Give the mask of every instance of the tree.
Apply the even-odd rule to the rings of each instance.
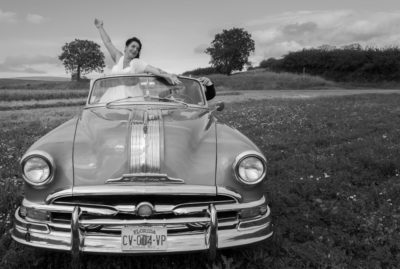
[[[341,46],[341,49],[348,50],[358,50],[358,51],[362,50],[362,46],[358,43],[352,43],[354,44],[350,44]]]
[[[270,70],[275,70],[277,65],[278,65],[280,60],[272,57],[265,60],[262,60],[259,65],[260,68],[264,68]]]
[[[331,45],[327,44],[325,44],[320,46],[316,49],[318,49],[322,51],[331,51],[336,49],[336,46]]]
[[[65,68],[67,73],[76,74],[76,80],[81,80],[81,74],[86,74],[94,71],[97,72],[103,72],[105,65],[104,58],[104,54],[102,53],[98,44],[92,41],[75,39],[74,41],[65,44],[62,48],[62,53],[59,57],[59,60],[61,60]]]
[[[211,43],[211,46],[204,51],[212,57],[210,63],[220,72],[229,75],[235,70],[242,70],[244,65],[248,63],[248,58],[251,52],[254,52],[255,48],[255,44],[248,32],[241,28],[233,28],[229,30],[225,30],[221,33],[216,34],[214,39]]]

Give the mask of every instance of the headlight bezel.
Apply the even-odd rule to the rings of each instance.
[[[250,186],[256,185],[263,181],[266,175],[267,169],[267,161],[265,157],[260,153],[256,151],[252,150],[248,151],[243,152],[236,156],[232,166],[234,175],[236,180],[243,184]],[[263,172],[259,178],[255,181],[251,182],[244,179],[240,176],[239,169],[240,164],[244,159],[251,157],[258,159],[262,163],[263,167]]]
[[[47,185],[53,181],[55,172],[55,164],[53,158],[47,153],[43,151],[37,150],[33,151],[32,151],[27,154],[23,156],[20,163],[22,176],[26,183],[36,188],[40,188],[46,185]],[[24,171],[24,168],[27,162],[33,158],[39,158],[43,160],[48,165],[49,169],[50,170],[49,175],[44,181],[40,182],[34,182],[29,179],[26,175]]]

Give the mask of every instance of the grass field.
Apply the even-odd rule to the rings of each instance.
[[[38,100],[61,99],[84,98],[88,96],[89,89],[79,90],[59,90],[49,89],[41,90],[19,89],[9,89],[5,90],[0,90],[0,102],[13,101],[17,101]]]
[[[400,94],[381,95],[364,95],[307,99],[274,99],[228,104],[223,112],[217,114],[219,119],[238,129],[251,138],[261,149],[267,157],[269,165],[265,187],[272,211],[275,235],[265,242],[253,246],[220,252],[215,264],[209,266],[201,254],[143,257],[84,256],[81,268],[292,268],[397,268],[400,263],[400,176],[400,107]],[[9,237],[10,217],[21,199],[21,182],[17,163],[25,150],[38,138],[77,113],[81,107],[60,107],[42,109],[7,111],[0,112],[0,126],[2,130],[0,137],[0,187],[0,234],[0,268],[69,268],[69,255],[23,247],[13,242]]]
[[[0,111],[16,110],[23,109],[44,108],[48,107],[52,107],[71,106],[84,105],[86,100],[85,98],[67,98],[65,99],[57,99],[39,100],[17,101],[7,101],[9,102],[0,101]]]
[[[0,89],[26,89],[35,90],[40,89],[38,90],[49,89],[89,89],[89,81],[82,81],[78,82],[74,81],[52,81],[40,80],[18,79],[0,79]]]
[[[0,111],[15,109],[44,108],[49,107],[83,105],[89,89],[89,82],[85,81],[78,82],[64,81],[50,81],[32,80],[10,79],[0,79]],[[283,90],[287,91],[322,90],[334,90],[339,88],[351,90],[354,89],[360,90],[359,85],[339,84],[326,80],[320,77],[314,76],[285,73],[278,73],[261,70],[254,70],[248,72],[240,73],[228,76],[218,74],[209,76],[214,82],[217,91],[217,95],[225,95],[253,91],[279,91]],[[370,88],[380,91],[379,85],[365,85],[360,89]]]

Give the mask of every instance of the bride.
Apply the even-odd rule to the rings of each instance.
[[[128,39],[125,43],[125,48],[123,53],[116,48],[113,44],[110,38],[106,32],[103,27],[103,21],[96,18],[94,22],[95,25],[99,31],[101,38],[111,57],[115,64],[113,67],[111,72],[115,74],[127,74],[131,73],[135,74],[142,73],[150,73],[159,77],[163,78],[173,85],[182,83],[175,75],[173,75],[165,72],[160,69],[147,64],[147,63],[140,59],[139,58],[142,47],[142,43],[138,38],[134,37]],[[116,91],[109,92],[104,98],[109,99],[119,99],[123,95],[130,96],[128,95],[137,96],[139,93],[133,93],[129,94],[125,92],[123,94],[119,91],[123,89],[115,89]]]

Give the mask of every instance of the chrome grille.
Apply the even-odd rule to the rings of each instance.
[[[157,208],[165,210],[157,213],[146,219],[163,222],[171,222],[165,225],[169,234],[178,233],[190,233],[204,231],[208,223],[200,221],[206,213],[206,210],[210,204],[236,204],[237,202],[233,197],[223,195],[207,196],[185,195],[121,195],[91,195],[89,196],[76,196],[62,197],[54,200],[52,204],[63,205],[69,205],[85,207],[98,207],[117,208],[116,213],[112,215],[106,216],[93,215],[83,210],[80,220],[95,223],[98,221],[106,220],[111,224],[103,225],[87,225],[86,230],[90,232],[98,232],[119,234],[123,225],[118,225],[117,222],[139,221],[144,219],[133,212],[127,212],[119,209],[126,209],[130,205],[134,206],[143,201],[150,202]],[[235,227],[238,223],[238,211],[225,211],[217,213],[219,225],[219,229],[226,229]],[[52,212],[51,217],[53,222],[63,224],[68,224],[71,220],[71,214]],[[200,209],[189,214],[177,215],[173,210],[175,207],[181,209],[186,207],[190,208],[197,207]],[[199,220],[194,222],[177,224],[172,222],[188,219],[194,218]]]
[[[236,203],[235,199],[229,196],[222,195],[210,196],[182,195],[91,195],[87,196],[70,196],[58,198],[53,201],[53,204],[66,204],[79,205],[88,204],[102,206],[100,205],[109,206],[120,205],[135,204],[139,203],[143,201],[147,201],[153,204],[171,204],[175,205],[188,204],[188,205],[206,203]]]

